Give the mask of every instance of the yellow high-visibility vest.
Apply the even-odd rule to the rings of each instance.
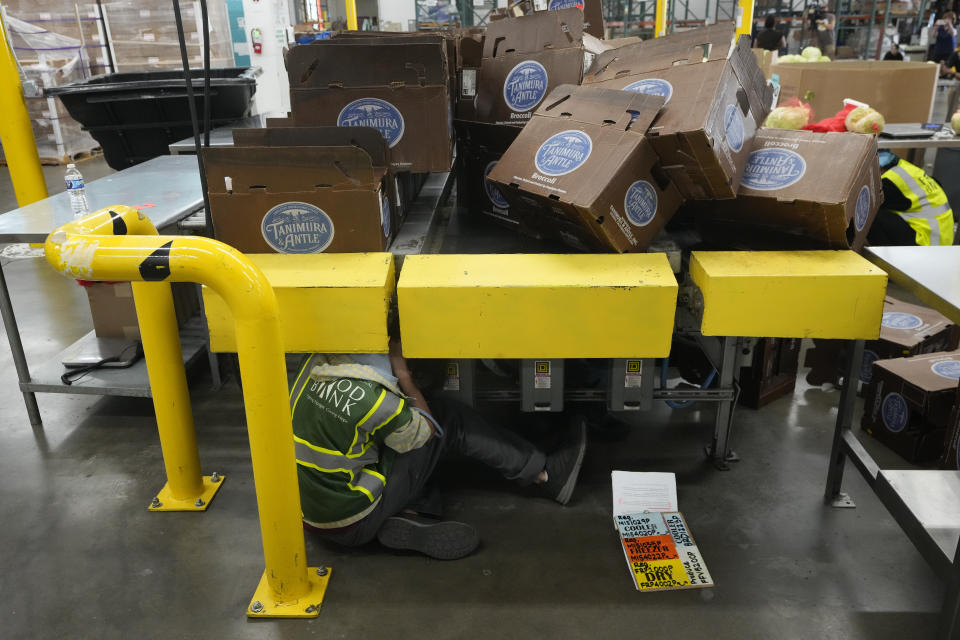
[[[891,181],[909,199],[911,207],[905,211],[892,210],[903,217],[915,232],[917,245],[923,246],[952,245],[954,237],[954,220],[952,210],[943,189],[919,167],[900,159],[896,165],[882,174],[882,178]]]

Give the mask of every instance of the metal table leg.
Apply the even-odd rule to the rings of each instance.
[[[937,637],[946,640],[956,638],[960,630],[960,542],[956,550],[952,570],[948,579],[943,608],[941,612]]]
[[[13,358],[18,378],[20,384],[29,383],[31,378],[23,348],[3,269],[2,261],[0,261],[0,311]],[[42,424],[42,420],[34,392],[22,392],[26,408],[31,425],[38,426]]]
[[[709,453],[716,467],[721,470],[729,469],[728,462],[737,460],[736,455],[728,450],[733,409],[736,399],[724,400],[718,403],[715,426],[715,433]],[[736,337],[726,336],[722,338],[719,367],[719,382],[717,388],[722,389],[728,389],[734,386],[737,357],[737,350],[740,340]]]
[[[864,340],[858,340],[850,342],[849,357],[843,373],[844,379],[839,405],[825,493],[825,501],[836,507],[854,507],[855,505],[848,495],[841,492],[843,475],[846,458],[846,452],[844,446],[845,434],[849,432],[851,427],[864,348]]]

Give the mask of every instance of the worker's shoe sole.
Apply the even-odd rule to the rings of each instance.
[[[584,417],[579,415],[574,417],[567,430],[565,442],[558,450],[548,456],[546,461],[547,481],[541,486],[544,493],[562,505],[566,505],[571,498],[577,481],[584,457],[587,444],[587,425]]]
[[[415,551],[436,559],[445,560],[455,560],[468,555],[476,549],[479,543],[479,537],[475,528],[467,524],[454,521],[436,521],[410,516],[394,516],[386,519],[376,535],[382,546],[394,549]]]

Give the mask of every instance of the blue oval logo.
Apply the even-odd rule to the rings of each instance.
[[[641,80],[630,84],[621,90],[652,95],[661,96],[665,98],[665,104],[669,102],[673,92],[673,87],[668,81],[657,78]]]
[[[334,226],[329,216],[321,209],[313,205],[301,202],[287,202],[271,208],[262,218],[261,229],[263,237],[269,246],[279,253],[296,254],[321,253],[330,246],[334,236]]]
[[[646,226],[654,217],[657,211],[658,199],[657,192],[649,182],[639,180],[630,185],[624,199],[624,210],[631,224],[640,227]]]
[[[743,147],[745,136],[743,120],[739,108],[735,105],[728,105],[725,111],[724,124],[724,129],[726,141],[732,151],[739,152]]]
[[[510,205],[496,186],[486,178],[496,165],[498,161],[491,161],[484,170],[483,175],[483,185],[485,193],[492,204],[496,207],[502,209],[508,209]]]
[[[389,237],[391,229],[391,211],[389,199],[385,193],[381,193],[381,219],[382,229],[385,237]]]
[[[535,156],[535,165],[538,171],[549,176],[560,176],[570,173],[584,164],[592,152],[592,139],[585,133],[578,130],[566,130],[552,136],[541,145]]]
[[[855,213],[855,226],[857,231],[861,231],[864,227],[869,216],[870,210],[870,191],[868,186],[864,185],[860,191],[856,202]]]
[[[559,10],[569,8],[583,8],[583,0],[550,0],[548,6],[548,10]]]
[[[389,102],[376,98],[361,98],[346,105],[341,111],[337,119],[337,126],[364,126],[376,128],[380,131],[390,148],[394,147],[401,139],[404,133],[405,126],[403,117],[399,110]]]
[[[949,361],[943,361],[935,363],[931,368],[934,373],[948,379],[960,380],[960,361],[951,360]]]
[[[924,322],[917,316],[912,314],[900,312],[888,312],[882,314],[881,326],[893,329],[902,329],[906,330],[915,329],[921,326]]]
[[[795,183],[801,179],[805,173],[806,163],[802,156],[790,150],[773,148],[754,151],[750,154],[741,185],[750,189],[765,191],[782,189]]]
[[[878,354],[871,350],[865,350],[863,354],[863,358],[861,363],[860,380],[865,383],[869,383],[872,379],[872,364],[879,359]]]
[[[883,422],[887,429],[895,433],[901,432],[906,426],[909,420],[909,409],[905,400],[900,394],[895,392],[887,395],[882,402],[881,412]]]
[[[546,70],[541,64],[535,61],[529,60],[517,64],[507,75],[503,88],[503,96],[508,107],[516,112],[526,112],[531,110],[539,104],[545,96],[547,89],[548,78]]]

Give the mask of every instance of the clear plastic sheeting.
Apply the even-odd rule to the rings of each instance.
[[[18,62],[39,155],[44,162],[65,163],[80,155],[89,153],[98,147],[96,141],[71,118],[59,101],[43,94],[45,88],[85,79],[91,76],[90,56],[82,40],[46,28],[44,22],[32,23],[8,12],[5,17],[5,24]]]

